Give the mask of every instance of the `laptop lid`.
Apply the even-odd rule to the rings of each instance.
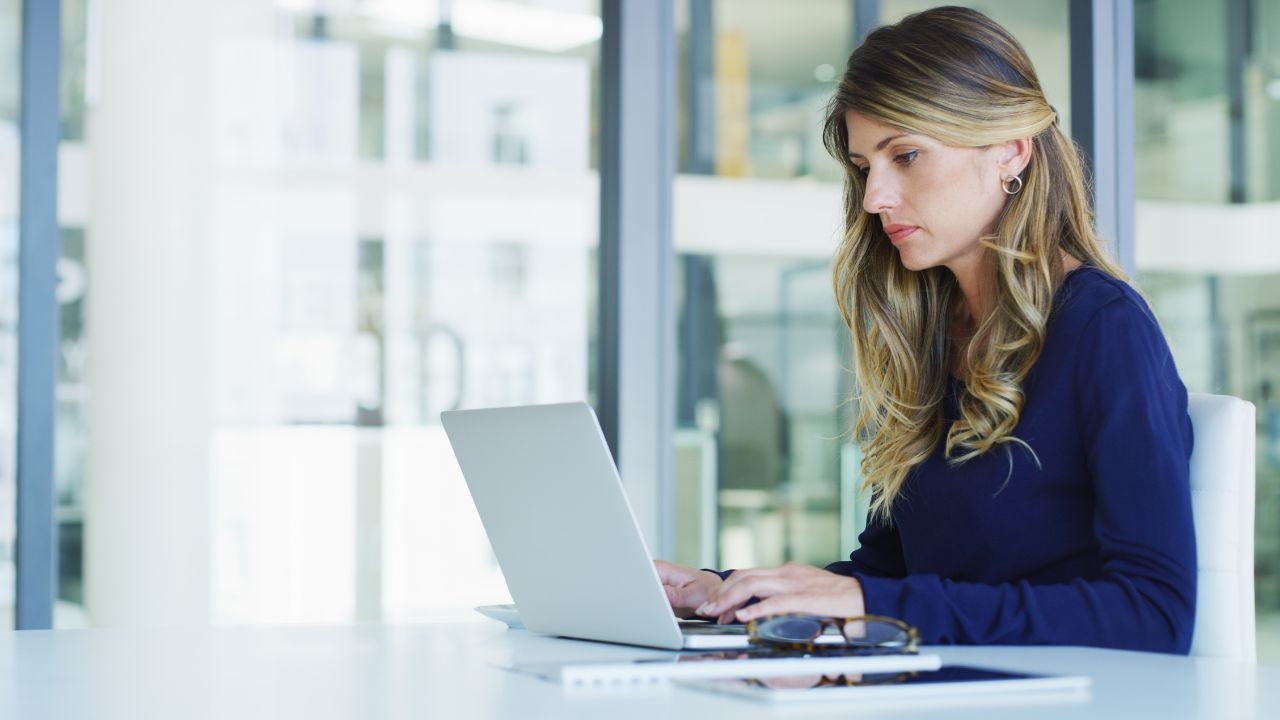
[[[685,643],[635,519],[593,410],[584,402],[443,412],[441,419],[523,623],[530,630],[541,633],[679,650]]]

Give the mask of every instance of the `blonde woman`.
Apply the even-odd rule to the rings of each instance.
[[[863,449],[862,470],[873,500],[867,528],[849,559],[821,569],[798,564],[718,573],[658,563],[669,598],[678,615],[742,622],[781,612],[848,617],[869,613],[897,617],[920,628],[924,643],[1087,645],[1187,653],[1194,620],[1196,561],[1188,474],[1193,440],[1184,385],[1151,310],[1104,251],[1095,232],[1082,160],[1046,99],[1025,51],[1003,28],[975,10],[938,7],[873,31],[850,58],[824,127],[827,148],[845,168],[845,237],[835,257],[834,288],[856,355],[855,439]]]

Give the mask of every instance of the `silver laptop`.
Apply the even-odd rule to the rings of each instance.
[[[524,626],[531,631],[552,635],[670,649],[746,648],[749,640],[740,626],[712,626],[679,622],[671,610],[593,410],[584,402],[562,404],[443,412],[442,421]]]

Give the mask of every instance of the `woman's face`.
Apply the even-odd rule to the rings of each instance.
[[[906,134],[901,130],[851,111],[845,114],[851,162],[862,171],[867,186],[862,205],[867,212],[878,216],[904,267],[916,271],[946,265],[959,277],[976,274],[983,249],[977,239],[993,230],[1008,196],[1003,192],[1001,181],[1018,152],[1005,143],[981,148],[955,148],[923,135]]]

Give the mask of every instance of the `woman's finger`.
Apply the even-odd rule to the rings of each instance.
[[[695,614],[704,617],[717,617],[722,624],[735,622],[734,617],[735,611],[746,603],[752,597],[749,595],[737,601],[723,597],[716,601],[708,599],[694,610]]]
[[[776,575],[759,575],[742,580],[728,588],[722,586],[719,592],[708,599],[707,603],[699,608],[699,614],[722,613],[731,608],[742,606],[753,597],[764,598],[779,594],[799,591],[799,587],[794,580]]]
[[[715,593],[708,598],[714,600],[726,592],[730,592],[741,583],[754,581],[760,578],[776,577],[781,573],[782,567],[772,567],[768,568],[755,568],[736,571],[723,581]]]
[[[720,588],[722,592],[733,587],[738,584],[760,578],[783,578],[793,581],[802,581],[815,573],[824,572],[812,566],[794,562],[789,562],[780,566],[761,568],[755,568],[736,571],[724,580]]]
[[[734,616],[737,621],[744,623],[757,618],[773,615],[806,612],[806,605],[812,604],[812,598],[804,594],[781,594],[763,600],[755,604],[738,609]]]
[[[857,617],[866,613],[860,585],[853,578],[839,578],[838,583],[796,582],[792,592],[774,594],[758,603],[738,609],[734,616],[739,622],[745,622],[768,615],[795,613],[835,617]]]

